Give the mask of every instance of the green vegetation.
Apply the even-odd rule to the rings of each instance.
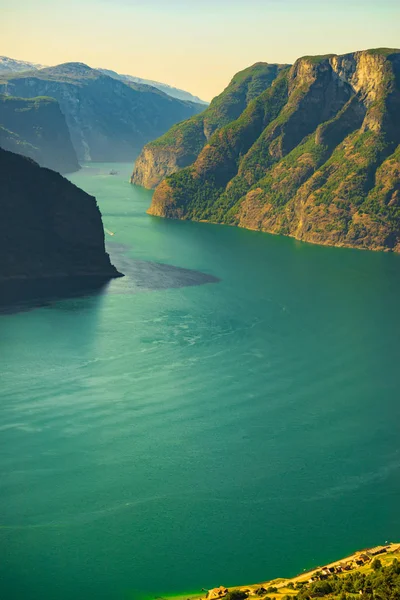
[[[154,194],[157,213],[165,216],[226,223],[283,234],[318,243],[400,251],[400,157],[399,153],[400,131],[400,63],[396,51],[374,50],[346,55],[346,61],[353,61],[353,70],[369,68],[364,90],[356,92],[353,86],[353,74],[348,81],[338,79],[335,69],[337,64],[329,61],[332,55],[321,57],[305,57],[299,60],[310,64],[308,69],[299,68],[299,62],[291,69],[282,71],[271,86],[252,101],[239,117],[215,132],[192,166],[179,173],[171,174]],[[363,60],[366,54],[376,56],[378,60]],[[167,189],[168,202],[163,201]]]
[[[316,598],[326,598],[326,600],[354,600],[361,597],[367,600],[400,600],[400,544],[391,544],[359,552],[324,567],[320,567],[307,571],[290,579],[278,578],[262,584],[253,584],[228,588],[228,593],[222,596],[222,600],[243,600],[247,598],[251,600],[312,600]],[[169,600],[207,600],[199,594],[189,596],[176,596]]]
[[[248,596],[248,594],[242,590],[236,589],[235,589],[227,593],[225,597],[225,600],[245,600]]]
[[[386,57],[388,57],[395,54],[399,54],[400,53],[400,49],[388,48],[376,48],[378,49],[373,49],[367,50],[368,53],[372,55],[380,55]]]
[[[337,55],[334,54],[328,54],[324,55],[310,56],[305,56],[301,59],[299,60],[304,60],[314,65],[316,65],[320,64],[325,61],[328,60],[333,57]]]
[[[220,95],[213,99],[210,105],[200,114],[188,120],[178,124],[161,137],[147,145],[160,148],[166,148],[170,146],[179,146],[183,142],[190,151],[201,144],[200,149],[203,147],[208,137],[218,129],[228,124],[239,116],[250,102],[271,85],[285,65],[281,65],[262,63],[258,63],[236,74],[228,86]]]
[[[215,220],[216,214],[223,216],[224,208],[224,203],[215,204],[228,182],[237,172],[239,163],[267,125],[277,117],[287,98],[287,73],[283,72],[276,80],[273,85],[251,102],[247,108],[237,120],[219,130],[213,135],[208,144],[201,152],[196,163],[197,168],[189,167],[167,178],[166,182],[172,187],[177,207],[185,207],[186,218],[211,220]]]
[[[393,154],[388,157],[380,166],[375,173],[375,185],[361,205],[359,210],[360,214],[369,215],[377,226],[388,228],[388,233],[387,244],[390,248],[395,242],[397,238],[389,233],[395,232],[400,230],[400,146],[398,146]]]
[[[378,166],[390,151],[390,145],[383,135],[376,134],[371,131],[360,133],[358,132],[350,136],[336,149],[331,158],[327,161],[316,175],[314,188],[316,197],[316,203],[329,204],[337,199],[341,202],[348,202],[355,206],[362,204],[374,182],[374,174]],[[342,185],[345,180],[347,185]]]
[[[295,596],[296,600],[308,600],[321,597],[332,598],[339,598],[339,600],[349,600],[357,595],[367,600],[400,600],[400,563],[396,558],[388,567],[382,567],[380,559],[375,559],[372,565],[372,570],[367,572],[358,571],[349,574],[343,577],[339,577],[334,575],[323,581],[318,581],[306,586]]]
[[[382,563],[379,558],[375,558],[372,562],[371,567],[374,571],[380,570],[382,567]]]
[[[196,148],[200,152],[205,142],[203,119],[201,114],[193,117],[181,123],[175,125],[165,134],[159,138],[149,143],[148,146],[151,146],[155,148],[161,148],[176,144],[181,149],[183,153],[189,151],[196,151]]]
[[[283,70],[288,68],[284,65],[258,63],[235,75],[231,82],[223,92],[213,100],[209,106],[200,114],[178,124],[161,137],[147,144],[138,160],[131,181],[151,187],[160,182],[165,173],[170,174],[190,165],[195,161],[205,144],[212,139],[213,134],[239,117],[250,103],[271,86],[274,81]],[[153,155],[155,165],[148,164],[148,154]],[[167,170],[159,169],[158,164],[160,160]],[[150,168],[151,174],[146,174]]]
[[[16,106],[18,102],[19,103],[24,106],[20,110],[26,110],[32,108],[38,109],[44,103],[53,103],[57,104],[57,101],[55,99],[48,96],[37,96],[33,98],[24,98],[12,96],[8,96],[0,93],[0,103],[6,104],[12,104]],[[18,110],[18,107],[15,108]]]

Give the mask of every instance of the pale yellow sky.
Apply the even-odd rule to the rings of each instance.
[[[48,64],[76,61],[170,84],[209,100],[223,89],[236,72],[258,61],[290,63],[300,56],[310,54],[341,53],[373,47],[399,47],[400,2],[389,0],[318,0],[112,0],[72,0],[61,2],[57,0],[20,0],[12,2],[0,1],[0,54],[19,59]]]

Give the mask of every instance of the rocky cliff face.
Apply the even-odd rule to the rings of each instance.
[[[204,146],[216,130],[238,118],[250,101],[271,85],[285,65],[258,63],[236,75],[225,90],[211,102],[210,106],[200,114],[182,123],[178,124],[160,138],[146,145],[136,162],[131,182],[153,190],[165,177],[193,163]]]
[[[106,161],[119,161],[132,160],[148,141],[161,135],[177,122],[187,118],[203,110],[203,105],[175,99],[152,87],[118,80],[110,77],[81,63],[68,63],[58,66],[20,74],[0,75],[0,93],[27,98],[35,96],[48,96],[57,100],[66,119],[70,132],[72,141],[79,160]]]
[[[37,280],[47,278],[67,279],[72,278],[99,279],[106,280],[119,275],[105,251],[103,226],[96,200],[55,172],[41,167],[28,158],[0,149],[0,281],[25,280]]]
[[[201,152],[193,165],[165,179],[155,191],[150,214],[175,218],[206,220],[292,236],[313,243],[385,250],[400,251],[400,50],[379,49],[354,53],[342,56],[306,57],[298,60],[292,68],[281,73],[270,88],[253,100],[238,119],[215,133]]]
[[[0,147],[30,157],[41,165],[62,173],[69,173],[80,169],[71,140],[68,128],[63,115],[58,104],[54,99],[42,97],[29,99],[18,98],[0,95]]]

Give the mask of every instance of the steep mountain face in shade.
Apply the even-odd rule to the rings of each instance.
[[[65,116],[73,144],[79,160],[106,161],[124,161],[133,159],[148,141],[162,134],[175,123],[191,116],[203,109],[203,105],[177,100],[152,87],[128,82],[126,83],[110,77],[81,63],[67,63],[59,66],[18,74],[0,75],[0,93],[27,98],[35,96],[48,96],[57,99]]]
[[[156,190],[149,214],[175,218],[205,220],[290,236],[314,243],[400,252],[400,50],[378,49],[338,56],[306,57],[299,59],[292,68],[281,73],[270,88],[253,100],[239,118],[215,133],[201,152],[193,165],[165,179]]]
[[[28,158],[0,149],[0,281],[52,278],[94,278],[106,280],[120,275],[111,263],[104,245],[104,234],[101,217],[95,198],[75,186],[56,172],[41,167]]]
[[[167,84],[151,80],[141,78],[126,74],[120,74],[113,70],[98,68],[99,71],[111,77],[127,82],[147,85],[155,88],[172,97],[185,101],[203,104],[205,107],[209,104],[206,102],[186,91],[174,87]]]
[[[285,65],[258,63],[236,74],[226,89],[212,101],[209,107],[200,114],[182,123],[176,125],[162,137],[146,145],[137,159],[131,181],[150,189],[156,187],[164,177],[176,172],[194,162],[202,149],[216,130],[228,124],[239,117],[242,112],[253,99],[270,86]]]
[[[78,170],[79,166],[65,119],[56,100],[44,97],[26,99],[0,95],[0,147],[32,158],[42,166],[48,167],[61,173],[68,173]]]

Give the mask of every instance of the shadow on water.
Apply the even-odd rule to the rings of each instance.
[[[108,245],[108,249],[113,263],[120,272],[124,273],[125,277],[114,280],[108,285],[107,293],[124,293],[128,294],[137,293],[141,291],[152,291],[203,285],[211,283],[218,283],[220,280],[215,276],[198,271],[150,261],[132,259],[125,254],[131,247],[116,243]]]
[[[35,308],[46,307],[59,300],[110,294],[132,294],[143,292],[202,285],[210,283],[216,283],[220,280],[213,276],[198,271],[147,261],[133,259],[126,256],[126,252],[131,247],[117,244],[113,244],[110,249],[112,262],[125,277],[108,280],[93,278],[57,278],[38,280],[17,280],[0,283],[0,314],[9,314],[27,311]]]
[[[53,302],[63,299],[82,297],[102,294],[110,280],[91,278],[81,278],[55,278],[39,280],[13,280],[0,283],[0,314],[10,314],[20,312],[28,311],[34,308],[44,307],[48,306]]]

